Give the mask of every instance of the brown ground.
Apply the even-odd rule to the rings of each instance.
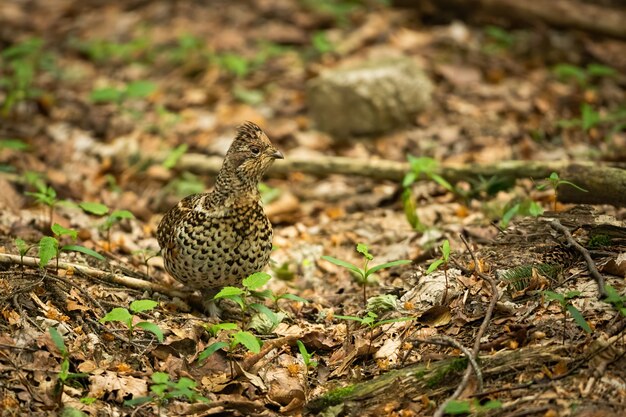
[[[192,2],[9,0],[0,3],[0,139],[18,139],[29,148],[17,149],[4,140],[0,149],[0,254],[17,254],[16,237],[36,246],[49,231],[48,210],[27,193],[37,190],[29,172],[37,172],[60,200],[100,202],[112,209],[131,211],[136,218],[115,223],[107,236],[102,218],[61,202],[55,206],[53,222],[79,232],[75,242],[65,235],[61,244],[78,244],[105,255],[106,262],[75,252],[62,253],[62,260],[179,289],[163,270],[153,233],[163,212],[185,195],[210,187],[212,179],[162,165],[162,156],[184,143],[188,152],[222,156],[238,123],[248,119],[261,125],[286,157],[344,156],[405,161],[408,154],[433,158],[441,164],[519,160],[591,160],[615,163],[626,162],[624,99],[626,79],[618,57],[626,48],[625,42],[540,26],[504,28],[479,23],[423,18],[414,10],[397,10],[378,2],[268,0]],[[257,356],[238,346],[229,357],[222,349],[199,366],[197,354],[234,331],[209,334],[208,318],[168,294],[126,287],[75,269],[39,269],[4,260],[0,278],[0,405],[3,416],[50,415],[72,407],[90,415],[247,415],[318,414],[332,402],[346,405],[324,415],[430,416],[457,388],[463,371],[453,368],[429,386],[419,375],[391,380],[372,393],[323,403],[308,403],[333,389],[379,378],[415,366],[440,366],[464,355],[459,349],[416,342],[448,335],[471,349],[494,294],[485,277],[496,279],[498,302],[481,341],[483,391],[472,379],[460,399],[501,402],[483,415],[516,416],[622,415],[626,410],[624,317],[608,304],[598,300],[598,288],[579,254],[564,247],[564,237],[540,219],[518,216],[504,234],[494,225],[515,202],[554,210],[554,192],[535,187],[541,180],[519,179],[514,186],[498,189],[460,184],[471,196],[450,193],[430,180],[411,186],[420,223],[416,230],[405,220],[400,183],[334,175],[322,178],[295,172],[267,179],[266,205],[276,232],[269,288],[277,294],[291,293],[310,301],[280,300],[278,305],[285,315],[281,324],[264,334],[258,326],[249,330],[265,343]],[[408,126],[378,137],[338,141],[314,129],[305,101],[305,83],[319,72],[365,58],[405,55],[420,63],[435,85],[432,105]],[[589,249],[608,284],[624,295],[625,210],[606,206],[588,209],[557,204],[557,217]],[[370,329],[333,316],[365,316],[362,289],[344,269],[320,258],[326,255],[362,265],[362,257],[354,250],[356,243],[367,243],[376,264],[406,258],[413,263],[381,271],[367,295],[396,294],[397,309],[378,318],[413,318]],[[167,372],[173,382],[190,377],[206,405],[190,395],[138,405],[124,405],[124,400],[148,395],[154,372]],[[136,321],[154,322],[165,334],[163,343],[138,327],[130,337],[122,323],[98,321],[110,310],[142,298],[160,302],[155,309],[137,314]],[[96,102],[92,92],[115,94],[137,81],[154,83],[155,88],[113,101]],[[560,294],[581,291],[570,303],[583,314],[582,322],[545,297],[545,288]],[[447,238],[452,252],[445,285],[444,267],[427,276],[425,272]],[[229,303],[224,320],[242,327],[255,322]],[[20,56],[8,49],[34,38],[42,39],[42,47]],[[301,340],[318,364],[306,371],[295,340]],[[535,265],[525,276],[506,279],[502,273],[518,265]],[[467,236],[484,275],[473,274],[474,262],[458,235]],[[62,335],[68,354],[62,354],[49,335],[51,326]],[[64,361],[72,374],[62,386]],[[549,271],[536,266],[542,262],[561,266]],[[14,105],[5,104],[18,89]]]

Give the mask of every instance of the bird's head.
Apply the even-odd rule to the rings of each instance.
[[[224,176],[233,183],[234,188],[241,188],[245,189],[251,187],[255,189],[259,181],[275,160],[284,158],[281,152],[271,144],[270,140],[259,126],[251,122],[246,122],[238,128],[236,136],[226,155],[220,176]]]

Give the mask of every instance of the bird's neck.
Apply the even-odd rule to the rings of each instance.
[[[260,201],[260,194],[258,190],[258,181],[255,179],[241,177],[236,170],[231,167],[224,165],[217,176],[215,187],[213,192],[219,200],[225,203],[227,202]]]

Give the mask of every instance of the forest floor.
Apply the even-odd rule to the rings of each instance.
[[[434,174],[441,165],[508,161],[595,161],[598,165],[626,163],[625,42],[545,27],[507,27],[423,17],[414,9],[395,9],[381,2],[266,0],[193,2],[32,0],[0,2],[0,214],[0,406],[2,416],[45,415],[289,415],[432,416],[462,383],[457,401],[447,403],[445,413],[496,416],[608,416],[626,413],[625,304],[626,251],[625,210],[606,205],[590,207],[560,204],[557,193],[569,178],[482,178],[449,185]],[[260,124],[285,157],[315,160],[330,156],[404,162],[413,155],[412,168],[426,180],[400,182],[350,175],[292,172],[268,175],[261,190],[274,230],[274,246],[265,293],[242,297],[243,308],[226,299],[221,323],[188,306],[181,286],[165,273],[154,233],[162,214],[185,195],[209,189],[214,178],[201,169],[180,168],[185,155],[223,156],[238,125],[247,120]],[[323,71],[363,60],[410,56],[434,82],[431,103],[410,125],[373,137],[338,139],[316,130],[307,107],[306,84]],[[369,276],[365,288],[344,263],[371,266],[402,260]],[[581,254],[586,250],[607,282],[608,303]],[[481,376],[462,381],[469,356],[478,355]],[[565,226],[585,250],[574,250],[558,223]]]

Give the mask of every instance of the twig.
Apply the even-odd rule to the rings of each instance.
[[[474,360],[479,356],[481,340],[488,326],[499,296],[496,282],[489,276],[479,271],[478,266],[479,265],[478,260],[464,236],[460,233],[460,237],[473,259],[474,263],[474,272],[481,278],[490,284],[492,292],[492,296],[484,318],[476,336],[472,353],[472,357]],[[433,417],[441,417],[444,415],[446,406],[449,402],[458,398],[468,385],[472,370],[473,365],[470,362],[460,383],[454,393],[441,404],[435,413]]]
[[[584,257],[590,273],[595,280],[598,286],[599,298],[602,299],[607,296],[605,288],[605,279],[599,272],[596,267],[594,262],[591,257],[589,251],[579,244],[572,236],[568,228],[562,225],[558,220],[554,219],[549,224],[553,229],[562,233],[565,237],[568,243],[568,245],[573,247]]]
[[[145,291],[157,292],[173,297],[184,298],[188,298],[189,294],[163,285],[123,275],[111,273],[93,268],[85,265],[81,265],[67,262],[59,261],[59,269],[69,270],[73,270],[90,277],[104,280],[107,282],[123,286],[134,289]],[[32,267],[39,268],[39,259],[32,257],[24,257],[21,259],[19,255],[5,254],[0,254],[0,263],[21,264]]]

